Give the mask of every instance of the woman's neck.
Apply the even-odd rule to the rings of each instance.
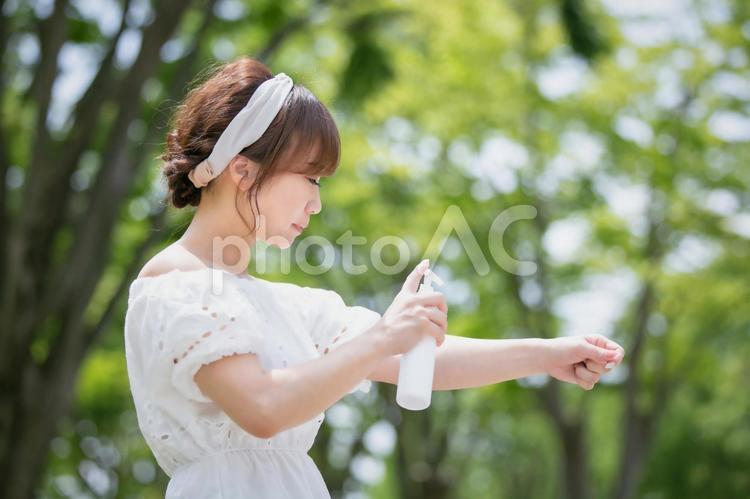
[[[184,235],[176,242],[210,267],[223,270],[237,274],[246,274],[251,258],[251,250],[256,241],[252,234],[248,235],[248,229],[236,211],[231,211],[224,207],[217,207],[212,203],[202,201]]]

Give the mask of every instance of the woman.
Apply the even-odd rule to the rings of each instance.
[[[426,335],[434,336],[438,345],[433,389],[444,390],[480,386],[543,372],[590,390],[606,370],[621,362],[624,352],[618,345],[600,336],[510,340],[481,340],[447,335],[447,306],[440,292],[415,294],[428,262],[417,265],[384,315],[359,306],[347,306],[336,292],[264,280],[247,274],[252,244],[261,240],[285,249],[304,229],[312,215],[320,212],[319,178],[333,174],[339,162],[339,133],[328,111],[305,87],[296,85],[283,73],[275,76],[262,64],[247,57],[225,65],[189,94],[177,110],[162,160],[173,206],[198,206],[185,235],[150,259],[130,287],[125,326],[127,366],[140,429],[163,470],[171,477],[165,497],[215,498],[260,497],[330,497],[320,473],[308,454],[328,407],[355,390],[369,391],[371,380],[396,384],[400,357]]]

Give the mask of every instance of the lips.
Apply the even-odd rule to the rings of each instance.
[[[301,233],[304,229],[305,228],[297,224],[292,224],[292,225],[297,231]]]

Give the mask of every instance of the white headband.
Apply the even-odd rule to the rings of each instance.
[[[233,118],[228,126],[221,134],[208,158],[198,164],[196,168],[189,172],[188,177],[197,188],[203,187],[222,172],[230,162],[234,156],[261,137],[281,108],[293,85],[292,79],[284,73],[280,73],[273,78],[264,81],[255,91],[244,108]]]

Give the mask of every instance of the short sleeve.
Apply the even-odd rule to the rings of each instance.
[[[381,318],[381,314],[368,308],[356,305],[348,306],[339,294],[330,290],[314,288],[304,288],[309,292],[310,299],[308,303],[312,307],[308,315],[308,330],[317,350],[321,356],[328,354],[332,350],[364,333],[369,329]],[[349,393],[357,391],[369,392],[371,387],[371,380],[365,379]]]
[[[167,298],[167,308],[164,322],[163,337],[165,356],[162,361],[169,362],[172,386],[183,396],[193,401],[207,403],[212,401],[201,392],[194,379],[195,374],[202,366],[231,355],[246,353],[258,354],[263,350],[265,342],[264,332],[267,326],[263,310],[258,309],[253,303],[229,282],[224,282],[220,293],[208,286],[184,292],[179,299],[173,297]],[[187,283],[189,287],[195,283]]]

